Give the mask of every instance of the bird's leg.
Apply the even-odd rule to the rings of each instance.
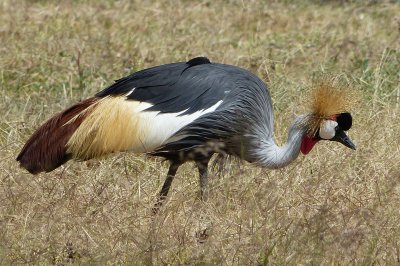
[[[172,162],[169,168],[166,179],[160,192],[156,203],[155,204],[153,208],[153,213],[156,214],[166,198],[173,180],[177,171],[177,170],[181,164],[181,163]]]
[[[205,160],[199,161],[196,161],[197,168],[198,166],[200,181],[200,191],[201,199],[205,201],[208,199],[208,165],[209,159]]]

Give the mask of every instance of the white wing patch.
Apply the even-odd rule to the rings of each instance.
[[[149,152],[160,146],[175,133],[182,128],[195,120],[205,114],[215,111],[222,102],[221,100],[214,105],[206,109],[200,110],[191,114],[185,115],[180,115],[187,110],[175,113],[161,113],[157,111],[144,111],[153,105],[143,102],[140,103],[132,109],[133,115],[138,115],[137,134],[138,142],[131,150],[135,152]]]
[[[335,136],[336,132],[335,128],[336,128],[338,124],[336,121],[330,120],[324,120],[321,124],[319,131],[319,134],[322,139],[330,140],[331,139]]]
[[[125,97],[128,97],[131,93],[132,95],[133,91],[137,88],[132,88],[126,95],[125,93]]]

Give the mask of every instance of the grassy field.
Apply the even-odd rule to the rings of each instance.
[[[249,1],[63,1],[18,1],[4,0],[0,5],[0,264],[113,264],[196,265],[339,264],[343,265],[400,264],[400,4],[392,1],[303,1]],[[211,190],[208,202],[198,200],[198,176],[194,165],[189,163],[180,169],[167,202],[158,215],[152,217],[151,210],[166,173],[168,166],[159,159],[123,153],[82,163],[72,162],[50,173],[33,176],[18,167],[15,157],[31,133],[50,116],[76,102],[92,95],[117,79],[139,69],[170,62],[183,61],[199,55],[208,56],[212,61],[233,64],[253,71],[269,85],[274,102],[276,135],[279,144],[286,139],[287,129],[294,116],[304,110],[301,103],[313,77],[322,73],[340,76],[360,93],[360,103],[353,111],[354,124],[349,134],[359,148],[355,152],[336,143],[321,142],[308,156],[301,156],[289,166],[280,170],[261,169],[249,164],[232,162],[221,176],[214,173],[210,181]]]

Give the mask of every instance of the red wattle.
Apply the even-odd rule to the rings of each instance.
[[[311,138],[307,136],[305,136],[301,144],[301,148],[300,149],[303,154],[306,155],[311,151],[314,146],[318,141],[318,140]]]

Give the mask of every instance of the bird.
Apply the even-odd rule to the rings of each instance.
[[[274,116],[271,98],[267,85],[254,74],[247,70],[231,65],[211,62],[207,57],[197,57],[188,61],[161,65],[142,70],[117,80],[112,84],[88,99],[83,100],[53,116],[35,131],[25,144],[16,159],[22,167],[33,174],[52,171],[71,159],[83,161],[113,153],[127,151],[162,157],[170,163],[165,181],[158,195],[157,207],[161,206],[167,195],[178,168],[187,161],[194,161],[199,173],[201,197],[205,198],[208,192],[209,163],[212,155],[233,156],[261,167],[273,169],[285,167],[297,158],[301,151],[305,156],[311,151],[316,143],[325,140],[336,141],[355,151],[356,147],[346,133],[352,127],[352,117],[349,111],[352,103],[352,97],[348,96],[346,88],[338,87],[330,79],[317,83],[308,100],[309,111],[302,115],[296,116],[288,131],[287,143],[279,147],[274,140]]]

